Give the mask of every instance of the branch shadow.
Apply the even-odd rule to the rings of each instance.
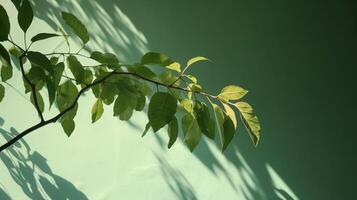
[[[84,193],[79,190],[70,182],[64,178],[54,173],[48,164],[46,158],[36,151],[31,151],[30,147],[23,138],[12,146],[0,153],[0,159],[4,164],[13,180],[21,189],[25,195],[31,199],[41,200],[42,199],[64,199],[83,200],[88,199]],[[7,141],[15,136],[19,134],[15,128],[11,127],[9,131],[0,128],[0,135]],[[0,186],[0,199],[12,199]],[[1,126],[3,125],[4,120],[0,117]]]

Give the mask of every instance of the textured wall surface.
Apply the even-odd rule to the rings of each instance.
[[[36,199],[93,199],[97,200],[138,199],[243,199],[353,199],[354,193],[356,161],[355,148],[356,131],[353,127],[355,108],[356,62],[356,4],[345,1],[262,1],[226,0],[222,1],[184,0],[146,0],[56,1],[32,0],[36,18],[29,34],[57,30],[61,10],[72,12],[86,24],[91,35],[90,48],[116,53],[124,62],[136,62],[147,50],[163,52],[182,62],[193,56],[202,55],[212,59],[213,63],[199,64],[190,71],[198,76],[208,92],[215,93],[223,86],[230,84],[242,85],[250,91],[248,97],[260,117],[263,128],[261,142],[255,149],[241,124],[232,144],[223,155],[210,140],[202,140],[192,155],[179,140],[170,151],[165,147],[168,140],[165,130],[155,134],[151,132],[144,138],[139,137],[148,119],[144,113],[136,113],[130,122],[123,122],[113,118],[111,108],[106,108],[103,119],[91,126],[90,110],[95,98],[91,96],[82,97],[77,118],[77,127],[71,138],[67,138],[58,123],[34,132],[0,155],[0,199],[9,200]],[[0,106],[0,143],[38,121],[36,114],[27,97],[20,94],[23,90],[22,81],[14,79],[9,83],[16,89],[7,88],[8,93]],[[13,24],[17,23],[16,18],[17,12],[9,0],[2,0],[0,4],[6,8]],[[65,44],[52,40],[34,45],[35,49],[53,51],[53,46]],[[22,42],[22,34],[18,26],[12,26],[11,33],[13,39]]]

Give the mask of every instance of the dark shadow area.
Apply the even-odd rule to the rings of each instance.
[[[0,153],[0,158],[7,169],[13,180],[21,189],[25,195],[31,199],[41,200],[46,199],[65,200],[63,199],[76,200],[83,200],[88,199],[85,194],[78,190],[72,183],[60,176],[54,173],[44,157],[38,151],[31,151],[31,149],[24,139],[21,139],[11,147]],[[11,127],[9,132],[0,127],[0,135],[7,141],[17,135],[18,133],[15,128]],[[7,185],[3,185],[9,181],[0,180],[0,185],[4,186],[3,190],[0,186],[0,200],[12,199],[4,190]],[[0,121],[5,122],[1,117]]]

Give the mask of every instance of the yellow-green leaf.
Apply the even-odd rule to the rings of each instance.
[[[166,68],[176,71],[180,73],[181,72],[181,68],[180,64],[181,63],[175,62],[171,63],[170,65],[166,66]]]
[[[245,126],[248,131],[253,142],[256,147],[258,143],[260,136],[260,131],[261,129],[259,121],[257,116],[254,114],[253,109],[248,103],[244,102],[238,102],[234,104],[237,107],[241,114],[241,117],[243,121]]]
[[[238,86],[234,85],[230,85],[225,87],[221,90],[221,92],[218,96],[218,98],[222,101],[226,102],[232,100],[237,100],[243,97],[248,91]]]
[[[202,56],[196,56],[198,57],[194,57],[188,60],[187,65],[187,66],[191,66],[193,64],[197,62],[204,61],[211,61],[209,59]]]
[[[180,104],[184,110],[185,110],[189,113],[193,113],[194,103],[192,100],[188,99],[184,99],[180,101]]]
[[[228,104],[224,103],[222,103],[225,109],[225,111],[227,115],[232,121],[236,130],[237,127],[237,121],[236,116],[234,111]]]
[[[97,99],[95,103],[92,108],[92,123],[93,123],[100,119],[103,114],[104,110],[103,108],[103,104],[101,99]]]

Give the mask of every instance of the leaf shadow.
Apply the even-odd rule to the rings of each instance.
[[[17,143],[0,153],[0,158],[13,180],[21,189],[25,195],[31,199],[68,199],[81,200],[88,199],[84,193],[79,190],[70,182],[64,178],[54,173],[48,164],[46,158],[42,156],[39,152],[30,150],[30,147],[24,139],[20,139]],[[8,131],[0,127],[0,134],[6,141],[18,134],[17,130],[12,127]],[[4,190],[0,188],[0,199],[12,199]],[[9,181],[3,182],[5,180],[1,180],[2,184],[10,182]],[[4,121],[0,116],[0,122]]]
[[[198,199],[195,194],[194,188],[190,183],[188,179],[177,169],[172,166],[171,164],[158,154],[154,153],[155,156],[159,164],[162,175],[163,176],[166,183],[172,192],[176,195],[177,199],[188,200],[196,200]]]
[[[138,56],[141,56],[148,51],[147,46],[147,40],[143,34],[138,30],[127,16],[121,10],[118,5],[118,2],[113,0],[101,1],[89,1],[80,4],[76,2],[66,0],[62,1],[52,2],[45,0],[32,1],[33,5],[34,15],[44,21],[54,30],[58,30],[58,25],[61,24],[68,34],[72,34],[71,30],[64,23],[61,17],[61,11],[65,11],[73,13],[85,24],[88,24],[87,29],[90,29],[89,34],[91,39],[88,44],[89,49],[93,48],[107,52],[116,53],[121,61],[125,61],[132,60],[137,61]]]

